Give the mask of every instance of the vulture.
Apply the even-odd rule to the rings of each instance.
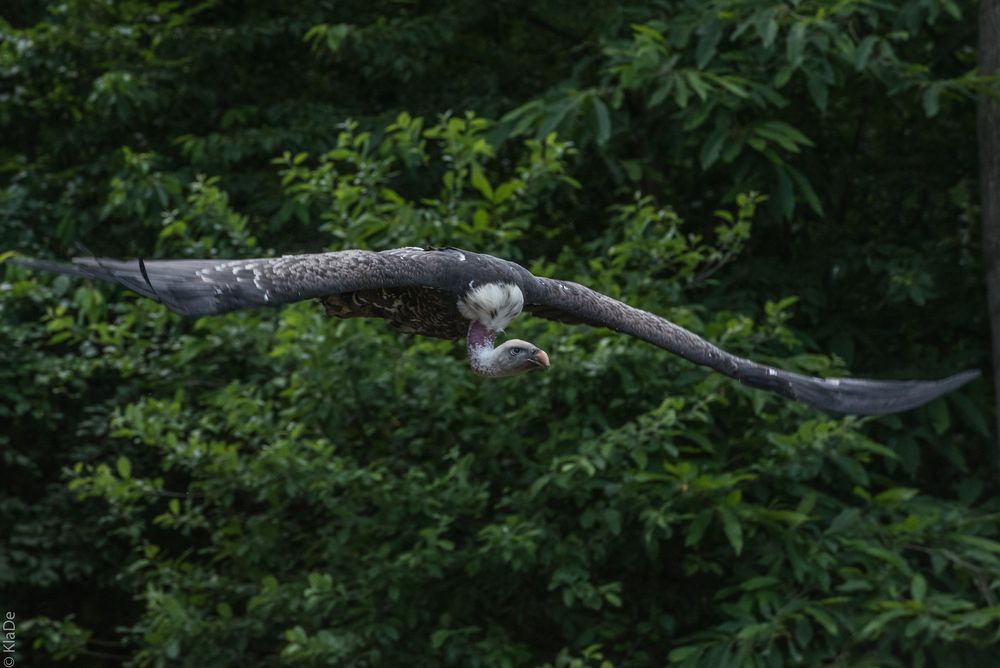
[[[549,368],[548,353],[529,342],[511,338],[496,346],[496,336],[522,312],[559,322],[608,328],[640,339],[744,383],[833,413],[873,415],[909,410],[956,389],[978,376],[978,371],[966,371],[938,381],[817,378],[769,367],[731,354],[674,323],[573,282],[537,276],[512,261],[455,248],[406,247],[383,251],[353,250],[240,260],[209,259],[126,261],[102,258],[76,258],[70,263],[23,259],[15,262],[34,269],[118,283],[185,316],[216,315],[247,307],[274,306],[316,298],[329,314],[340,318],[377,317],[403,332],[453,340],[465,336],[471,369],[477,374],[493,379]]]

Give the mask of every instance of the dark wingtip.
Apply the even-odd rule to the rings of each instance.
[[[25,257],[14,257],[7,261],[12,264],[30,269],[35,271],[39,271],[84,277],[90,275],[86,271],[75,265],[69,263],[54,261],[33,259]]]
[[[976,368],[971,370],[967,370],[953,375],[941,382],[954,380],[958,383],[955,388],[959,387],[981,376],[982,372]]]
[[[796,398],[823,410],[836,413],[863,415],[880,415],[911,410],[958,389],[981,375],[980,370],[967,370],[937,381],[880,381],[845,378],[815,383],[794,385]]]

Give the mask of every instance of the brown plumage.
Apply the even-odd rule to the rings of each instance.
[[[403,333],[447,339],[458,339],[466,335],[469,323],[460,315],[454,294],[434,288],[405,287],[401,288],[383,288],[328,295],[320,298],[327,315],[343,318],[372,317],[384,319],[388,324]]]

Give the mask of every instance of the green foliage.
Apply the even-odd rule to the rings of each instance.
[[[188,321],[123,291],[5,266],[0,292],[0,457],[4,470],[0,583],[18,617],[19,661],[138,666],[409,665],[598,667],[664,665],[989,665],[1000,633],[1000,536],[985,382],[909,414],[866,420],[828,416],[743,386],[611,332],[521,317],[510,332],[546,347],[555,363],[548,373],[490,383],[468,373],[459,344],[405,337],[377,322],[328,320],[314,304]],[[511,257],[540,274],[578,280],[697,331],[735,353],[804,373],[927,377],[987,364],[975,220],[972,98],[990,83],[972,73],[971,3],[934,2],[486,3],[251,3],[15,3],[0,21],[0,226],[7,249],[62,258],[78,243],[99,254],[236,258],[322,248],[455,245]]]
[[[581,138],[601,146],[609,144],[614,126],[609,109],[617,113],[620,142],[628,142],[637,130],[648,132],[648,145],[636,156],[618,163],[630,181],[663,180],[662,164],[651,156],[665,152],[669,159],[708,171],[714,166],[726,165],[729,189],[763,188],[772,193],[771,208],[775,216],[792,217],[797,201],[807,204],[817,216],[824,215],[823,196],[799,155],[816,144],[803,129],[809,118],[802,113],[802,102],[823,114],[857,104],[858,94],[852,88],[887,98],[919,98],[928,117],[937,115],[942,97],[968,101],[989,88],[990,80],[970,72],[949,78],[934,70],[944,55],[935,53],[928,62],[914,62],[907,57],[915,50],[927,60],[923,29],[962,19],[962,10],[956,2],[908,2],[901,8],[893,4],[805,2],[771,4],[719,1],[675,10],[664,16],[631,23],[631,40],[607,35],[597,67],[601,82],[585,90],[563,89],[514,109],[505,116],[514,135],[533,129],[540,136],[557,129],[579,135],[576,125],[588,125]],[[971,67],[971,53],[960,54]],[[684,156],[698,156],[693,166]]]
[[[307,153],[285,154],[273,162],[279,165],[288,200],[276,218],[281,221],[293,216],[305,224],[319,219],[318,229],[329,234],[344,246],[385,248],[418,240],[434,246],[461,243],[469,246],[497,248],[510,255],[532,222],[541,200],[563,182],[579,188],[579,184],[566,174],[565,160],[575,152],[567,143],[557,141],[555,135],[526,142],[511,176],[491,183],[485,172],[495,158],[495,151],[484,137],[490,124],[468,111],[464,119],[442,116],[436,125],[424,129],[422,120],[402,113],[378,142],[367,132],[358,132],[356,122],[344,122],[335,148],[321,156],[317,167],[310,168]],[[398,169],[415,170],[430,168],[432,157],[449,167],[440,172],[440,182],[424,184],[436,189],[416,194],[409,201],[393,188]]]

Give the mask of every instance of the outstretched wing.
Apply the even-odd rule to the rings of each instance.
[[[190,316],[213,315],[253,306],[273,306],[340,293],[367,289],[423,286],[448,289],[455,280],[449,268],[456,262],[447,251],[426,251],[416,248],[403,248],[380,252],[356,250],[232,261],[214,260],[137,260],[123,261],[101,258],[75,258],[72,263],[18,259],[15,263],[41,270],[116,282],[142,295],[159,301],[175,312]]]
[[[748,386],[768,390],[829,412],[866,415],[886,414],[911,409],[958,388],[978,376],[979,371],[966,371],[938,381],[886,381],[846,378],[822,379],[776,369],[730,354],[691,332],[658,316],[630,306],[576,283],[537,277],[529,292],[525,309],[538,316],[564,322],[575,322],[604,327],[636,337],[738,380]]]

